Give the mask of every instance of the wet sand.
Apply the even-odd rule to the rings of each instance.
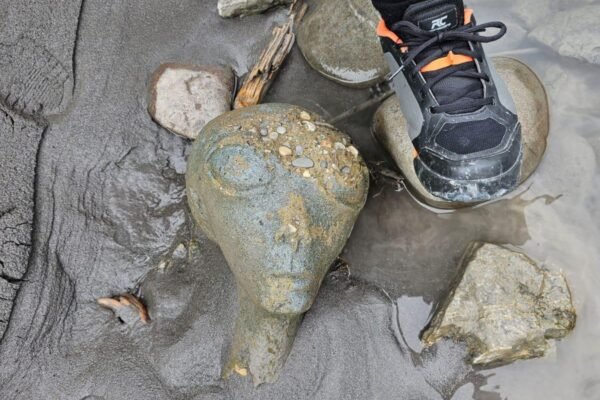
[[[13,282],[19,289],[0,348],[0,399],[390,399],[596,399],[600,397],[600,326],[597,322],[600,315],[600,249],[599,140],[600,67],[561,56],[526,36],[539,23],[522,17],[515,2],[472,2],[480,22],[499,18],[510,26],[507,38],[489,47],[491,53],[518,57],[536,71],[547,87],[551,109],[551,129],[546,156],[536,173],[510,198],[479,208],[439,214],[418,205],[408,193],[375,184],[343,256],[350,263],[350,275],[334,271],[326,279],[315,305],[306,315],[279,383],[254,389],[249,378],[220,379],[222,359],[230,342],[236,301],[232,277],[218,248],[193,227],[186,204],[183,175],[190,143],[157,126],[147,113],[147,89],[153,71],[163,62],[231,65],[239,75],[246,73],[269,36],[272,26],[286,17],[283,10],[233,21],[219,19],[215,5],[188,0],[175,3],[153,0],[142,4],[85,1],[79,15],[79,2],[66,2],[63,10],[41,0],[27,12],[14,2],[0,1],[4,26],[0,36],[0,50],[8,52],[8,45],[33,46],[32,54],[51,54],[67,74],[44,75],[65,78],[45,87],[61,87],[62,94],[30,87],[22,97],[30,107],[0,104],[8,118],[32,127],[26,141],[12,123],[0,131],[2,177],[21,197],[0,198],[2,207],[19,204],[34,233],[21,233],[33,245],[26,254],[1,253],[25,274]],[[577,328],[548,357],[485,370],[473,370],[463,362],[464,349],[448,342],[424,351],[417,340],[434,304],[443,297],[459,256],[472,239],[512,245],[549,267],[562,269],[571,284],[579,316]],[[296,47],[265,101],[299,104],[327,117],[335,116],[368,98],[368,91],[340,87],[309,68]],[[152,324],[120,324],[109,311],[99,308],[95,299],[139,288],[153,320]],[[337,125],[351,135],[368,162],[385,159],[369,130],[373,108]],[[8,128],[25,156],[7,155]],[[183,242],[189,252],[180,259],[172,253]],[[8,168],[17,163],[30,166],[28,170]],[[550,7],[545,1],[536,1],[540,9]],[[47,107],[34,107],[36,97]],[[568,4],[576,8],[584,0]]]

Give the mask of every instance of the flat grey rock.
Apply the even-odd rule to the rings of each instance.
[[[219,15],[225,18],[255,14],[262,12],[272,7],[282,4],[287,4],[291,2],[290,0],[219,0],[217,6]]]
[[[423,334],[424,344],[431,345],[444,337],[467,343],[472,363],[483,365],[505,364],[516,360],[543,356],[550,346],[549,340],[565,337],[575,326],[576,316],[567,282],[562,275],[541,268],[527,256],[493,244],[472,243],[462,258],[461,275],[445,301],[438,308],[429,327]]]
[[[531,37],[556,50],[560,55],[574,58],[596,64],[600,64],[600,25],[598,21],[600,14],[600,4],[591,4],[586,6],[575,8],[568,8],[564,11],[559,12],[554,14],[542,24],[541,24],[530,33]]]
[[[546,148],[547,138],[549,131],[549,107],[546,93],[543,85],[535,73],[523,63],[515,59],[504,57],[494,57],[493,61],[498,73],[505,81],[514,99],[522,128],[524,151],[521,182],[526,181],[536,169],[541,161]],[[467,205],[457,202],[451,202],[435,197],[426,190],[417,177],[413,165],[413,146],[406,129],[406,121],[400,109],[399,101],[396,96],[392,96],[382,104],[375,114],[373,122],[373,134],[394,160],[404,176],[412,192],[429,205],[438,208],[460,208]]]
[[[344,85],[355,87],[368,87],[382,78],[388,71],[376,32],[376,27],[380,17],[372,5],[370,0],[329,0],[318,2],[311,7],[298,28],[297,37],[299,46],[307,62],[317,71],[326,77]]]
[[[198,66],[182,64],[168,63],[160,66],[155,73],[151,82],[149,111],[155,121],[175,134],[191,139],[195,139],[206,124],[218,116],[230,110],[231,106],[234,81],[233,71],[229,68],[210,66]]]

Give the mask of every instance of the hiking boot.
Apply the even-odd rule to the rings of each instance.
[[[465,9],[462,0],[426,0],[407,7],[403,19],[388,27],[382,19],[377,30],[391,73],[388,77],[400,101],[401,108],[408,124],[408,131],[414,147],[414,168],[419,179],[426,189],[435,196],[449,201],[468,202],[481,202],[497,198],[513,190],[519,183],[522,156],[521,129],[511,95],[482,48],[482,44],[500,39],[506,32],[506,26],[499,21],[477,25],[471,9]],[[497,28],[494,35],[482,35],[488,28]]]

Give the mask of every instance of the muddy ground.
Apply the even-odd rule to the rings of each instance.
[[[545,10],[564,6],[562,2],[474,2],[481,20],[501,18],[509,25],[509,37],[491,47],[492,53],[517,56],[537,71],[547,86],[552,106],[552,128],[547,155],[538,172],[512,197],[481,208],[446,214],[431,213],[392,185],[376,182],[343,256],[350,263],[349,271],[333,271],[327,278],[314,307],[307,313],[279,383],[254,389],[249,378],[220,379],[221,363],[230,340],[236,303],[233,279],[218,248],[193,227],[186,203],[183,180],[190,143],[155,125],[147,112],[147,88],[153,71],[163,62],[231,65],[240,76],[248,71],[275,24],[286,18],[283,10],[237,20],[220,20],[213,1],[186,0],[174,2],[156,0],[121,2],[39,0],[27,2],[0,0],[0,178],[4,189],[0,193],[0,399],[464,399],[596,399],[600,397],[600,357],[599,338],[600,230],[598,108],[599,66],[561,56],[532,39],[528,33],[545,20],[532,17],[530,8]],[[463,362],[463,348],[448,342],[424,351],[417,340],[433,305],[444,295],[460,254],[472,239],[513,245],[548,266],[561,267],[571,282],[580,317],[576,330],[549,357],[488,370],[473,370]],[[266,100],[299,104],[330,118],[367,99],[369,92],[344,88],[321,77],[309,67],[295,48]],[[139,293],[148,306],[152,324],[122,323],[95,303],[97,298],[129,291]],[[372,109],[337,125],[351,135],[370,164],[385,158],[372,138],[369,127]],[[181,243],[186,246],[185,255],[174,251]],[[574,8],[594,1],[568,2]]]

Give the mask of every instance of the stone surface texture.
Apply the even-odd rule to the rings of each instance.
[[[164,127],[174,133],[190,139],[195,139],[206,124],[231,108],[233,87],[235,78],[232,70],[228,67],[198,66],[171,63],[161,65],[155,73],[151,82],[149,112],[155,120]]]
[[[575,58],[596,64],[600,64],[600,24],[597,22],[600,15],[600,4],[597,3],[577,8],[569,7],[559,12],[554,13],[532,31],[529,36],[556,50],[561,55]]]
[[[562,274],[549,272],[524,255],[493,244],[472,243],[466,251],[462,261],[461,275],[447,298],[436,311],[429,328],[422,334],[425,345],[431,345],[442,338],[449,338],[466,343],[473,363],[483,365],[505,364],[516,360],[543,356],[549,347],[548,340],[563,338],[575,327],[576,314],[567,282]]]
[[[375,33],[380,16],[374,8],[370,0],[329,0],[314,2],[311,6],[307,14],[298,28],[298,44],[306,60],[315,70],[338,83],[354,87],[367,87],[379,81],[388,71],[378,38]]]
[[[351,139],[318,116],[299,107],[282,104],[265,104],[236,110],[222,115],[208,124],[194,144],[188,162],[186,181],[189,203],[195,220],[206,234],[219,245],[236,279],[241,307],[225,373],[249,371],[257,384],[276,381],[293,343],[300,317],[313,303],[327,270],[341,252],[365,203],[370,176],[362,157],[350,150]],[[302,156],[279,151],[282,146],[299,150]],[[260,131],[279,132],[277,136],[261,136]],[[319,128],[307,129],[307,116]],[[321,161],[327,161],[328,168],[321,167]]]
[[[549,132],[549,107],[546,93],[543,85],[535,73],[523,63],[515,59],[504,57],[495,57],[493,62],[500,77],[504,79],[514,99],[522,128],[524,155],[521,176],[521,182],[527,180],[536,169],[541,161],[545,151]],[[375,114],[373,121],[373,133],[380,143],[396,163],[415,195],[431,206],[441,208],[462,208],[463,204],[455,202],[449,202],[438,198],[429,193],[422,185],[414,172],[413,159],[413,146],[406,129],[406,121],[401,111],[397,97],[392,96],[382,104]]]
[[[225,18],[248,15],[259,13],[264,11],[272,7],[282,4],[287,4],[291,3],[291,0],[218,0],[218,4],[217,6],[219,15]]]

